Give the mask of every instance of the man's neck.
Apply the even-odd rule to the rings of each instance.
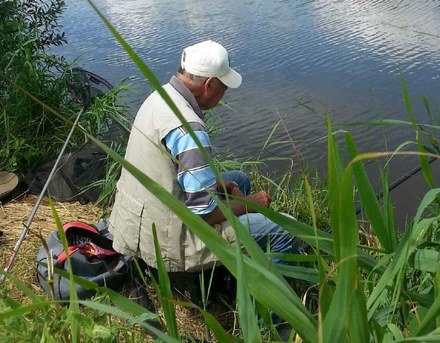
[[[188,86],[188,82],[183,81],[180,76],[181,76],[181,74],[177,74],[177,76],[173,76],[170,81],[171,86],[177,90],[185,99],[191,106],[196,114],[201,118],[203,119],[203,113],[198,103],[197,99],[195,95]]]

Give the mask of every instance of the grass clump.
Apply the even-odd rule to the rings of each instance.
[[[289,214],[296,218],[297,220],[309,225],[313,224],[304,176],[288,170],[281,176],[267,175],[261,172],[256,166],[250,168],[249,174],[251,178],[253,186],[256,191],[265,190],[272,196],[272,204],[271,208],[275,211]],[[324,180],[316,172],[314,177],[309,177],[308,180],[310,184],[312,194],[314,210],[316,214],[316,225],[318,229],[324,230],[330,227],[330,216],[328,202],[327,186]]]

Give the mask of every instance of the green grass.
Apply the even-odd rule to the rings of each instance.
[[[315,172],[313,177],[309,176],[305,176],[288,170],[281,176],[268,175],[261,172],[256,165],[251,167],[243,169],[251,178],[254,191],[264,190],[271,194],[273,203],[271,208],[275,211],[289,214],[305,224],[312,225],[315,218],[317,228],[324,230],[330,228],[330,216],[328,204],[328,193],[326,181]],[[316,217],[312,219],[309,199],[307,193],[307,183],[311,186],[311,192],[312,204]]]

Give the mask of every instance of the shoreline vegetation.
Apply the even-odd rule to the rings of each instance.
[[[299,176],[288,171],[278,178],[258,172],[258,163],[245,163],[243,168],[251,175],[256,190],[264,189],[274,196],[272,209],[254,208],[304,241],[307,255],[295,254],[281,257],[293,263],[286,266],[271,266],[268,253],[256,248],[249,234],[238,223],[234,224],[240,249],[210,232],[210,226],[122,158],[129,125],[123,119],[124,107],[118,104],[126,87],[121,85],[86,106],[68,91],[72,67],[61,57],[50,55],[50,46],[66,43],[57,21],[66,6],[63,1],[6,0],[0,3],[0,127],[0,170],[12,171],[22,176],[39,161],[57,154],[77,113],[82,109],[86,114],[71,142],[72,147],[92,141],[108,155],[106,177],[99,183],[103,190],[100,207],[91,204],[43,202],[19,255],[19,259],[0,287],[0,341],[5,342],[29,341],[68,342],[131,342],[152,341],[151,331],[163,342],[217,341],[222,342],[272,342],[280,339],[268,313],[273,310],[292,327],[290,342],[405,342],[440,341],[440,274],[439,193],[429,161],[440,158],[437,136],[440,118],[440,108],[427,99],[421,99],[430,119],[430,123],[417,123],[403,75],[402,90],[409,118],[406,122],[390,119],[361,125],[410,125],[414,131],[414,142],[404,142],[392,152],[359,152],[353,136],[346,130],[342,141],[336,135],[327,112],[328,174],[324,179],[308,169]],[[186,300],[176,299],[170,287],[167,273],[159,267],[158,283],[146,284],[156,309],[152,313],[129,298],[128,289],[120,294],[101,287],[94,299],[59,302],[44,294],[35,276],[35,257],[42,240],[58,226],[57,218],[64,222],[74,219],[94,223],[110,209],[118,170],[123,167],[134,174],[147,189],[152,189],[215,254],[236,280],[237,290],[233,303],[219,309],[208,294],[201,294],[202,304],[198,306]],[[369,161],[388,161],[400,155],[411,155],[419,159],[423,177],[430,190],[416,207],[417,212],[402,234],[397,231],[386,163],[381,170],[382,197],[378,199],[362,163]],[[7,259],[35,200],[33,195],[25,195],[0,206],[0,229],[6,233],[0,240],[2,261]],[[87,0],[155,89],[173,106],[156,78],[92,2]],[[122,133],[110,147],[97,138],[109,121],[119,123]],[[146,318],[161,321],[164,332],[159,332]],[[222,157],[208,162],[218,170],[222,164]],[[224,207],[225,216],[232,219],[232,213]],[[289,213],[297,219],[282,216],[279,212]],[[161,250],[156,248],[159,262]],[[363,220],[358,219],[359,210]]]

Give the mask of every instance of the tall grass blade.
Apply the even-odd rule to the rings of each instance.
[[[332,228],[339,227],[339,199],[340,197],[339,192],[342,176],[342,164],[339,149],[335,138],[332,133],[332,128],[329,115],[327,115],[327,124],[328,146],[328,174],[329,198]],[[340,244],[339,242],[340,238],[338,234],[333,236],[334,240],[334,254],[337,260],[340,261]]]
[[[311,283],[312,284],[318,284],[320,281],[320,277],[319,273],[315,268],[311,268],[299,266],[280,265],[276,267],[282,274],[283,276],[291,278],[297,280],[303,280]],[[280,256],[274,255],[278,258],[282,257]],[[288,261],[288,258],[282,260]]]
[[[428,191],[424,197],[421,202],[414,218],[414,225],[418,224],[421,219],[423,214],[428,207],[432,203],[437,199],[438,195],[440,192],[440,188],[436,188],[438,189],[433,189]]]
[[[386,165],[384,173],[381,169],[380,176],[381,174],[382,190],[382,197],[384,222],[385,222],[388,229],[389,235],[393,243],[393,250],[398,246],[397,228],[394,216],[394,205],[390,196],[389,173],[388,165],[387,167]]]
[[[269,144],[273,136],[273,135],[280,124],[282,120],[279,120],[274,126],[271,131],[268,137],[265,141],[261,149],[260,148],[260,153],[258,157],[257,156],[257,161],[261,160],[260,159],[261,154]],[[280,142],[276,142],[274,143],[278,143]]]
[[[367,315],[365,293],[358,287],[354,292],[352,300],[352,308],[350,312],[349,324],[351,341],[360,343],[362,342],[366,343],[370,341],[370,331],[369,331]]]
[[[304,176],[304,183],[308,201],[309,207],[311,214],[315,238],[314,252],[317,258],[318,264],[319,281],[317,282],[319,285],[319,339],[321,343],[323,339],[323,320],[327,314],[331,304],[333,297],[333,293],[328,285],[327,272],[329,270],[328,266],[326,262],[322,257],[320,249],[318,235],[318,231],[316,223],[316,216],[314,207],[314,203],[312,193],[310,185],[306,176]]]
[[[132,324],[137,324],[145,328],[149,331],[155,334],[162,342],[176,343],[181,341],[175,338],[168,335],[157,329],[145,322],[145,318],[141,316],[135,317],[110,305],[99,303],[93,301],[87,300],[80,300],[79,303],[80,304],[91,309],[95,310],[115,316],[126,320]]]
[[[399,120],[395,119],[381,119],[377,120],[373,120],[354,122],[348,123],[344,123],[344,126],[400,126],[414,126],[414,123],[410,121]],[[436,131],[440,130],[440,126],[438,125],[423,123],[416,123],[416,126],[423,130],[425,132],[426,128],[427,129],[437,130]]]
[[[405,102],[409,116],[415,132],[417,141],[418,149],[422,154],[420,156],[420,164],[422,168],[422,172],[424,176],[426,182],[430,188],[434,188],[434,181],[428,159],[424,154],[425,150],[422,142],[420,136],[415,119],[412,108],[405,81],[403,75],[401,77],[401,81]]]
[[[340,225],[333,227],[335,237],[339,237],[337,241],[335,238],[335,249],[340,252],[336,260],[338,271],[338,277],[335,292],[329,309],[323,323],[323,338],[324,342],[348,342],[350,332],[350,337],[355,341],[361,337],[351,337],[351,336],[359,334],[350,330],[349,321],[351,311],[359,311],[366,310],[355,307],[360,302],[352,302],[354,292],[358,286],[357,255],[357,246],[359,242],[357,220],[355,212],[352,180],[352,169],[349,165],[346,169],[341,182],[341,189],[339,193],[340,199],[333,206],[337,208],[339,218],[336,222]]]
[[[436,332],[435,333],[423,336],[417,337],[410,337],[395,341],[398,343],[403,342],[423,342],[421,343],[430,342],[436,342],[434,343],[440,342],[440,334]]]
[[[356,162],[352,167],[361,202],[370,223],[374,231],[382,245],[387,251],[394,251],[397,244],[397,235],[394,227],[389,227],[382,214],[378,200],[361,162]],[[345,136],[347,146],[351,159],[358,155],[358,152],[353,139],[351,135],[347,133]]]
[[[261,338],[259,331],[255,309],[255,305],[250,296],[247,287],[247,280],[244,268],[239,241],[237,241],[235,245],[236,249],[236,253],[237,273],[236,277],[237,281],[237,302],[240,326],[243,333],[243,338],[245,342],[261,342]]]
[[[401,331],[398,327],[398,326],[392,323],[388,324],[388,326],[389,329],[392,334],[395,341],[400,341],[405,338],[404,337]]]
[[[208,312],[203,310],[201,310],[201,312],[204,318],[207,325],[214,334],[218,342],[230,343],[241,342],[239,339],[227,333],[224,329],[215,318],[215,317]]]
[[[179,337],[177,326],[176,316],[174,303],[173,296],[170,283],[161,254],[159,242],[158,241],[156,228],[153,223],[152,228],[155,248],[157,265],[159,280],[160,301],[163,309],[164,315],[167,325],[167,331],[170,336],[176,339],[180,338]]]
[[[425,149],[420,137],[420,135],[417,131],[416,134],[418,149],[422,154],[420,156],[420,163],[422,170],[423,175],[426,182],[430,188],[434,188],[435,184],[434,183],[434,179],[432,173],[432,172],[428,158],[424,153],[425,153]]]
[[[2,270],[0,270],[0,275],[4,275],[6,278],[10,279],[13,284],[19,289],[23,292],[23,294],[35,303],[40,302],[42,301],[39,296],[38,296],[33,292],[31,288],[27,286],[22,282],[13,276],[11,273],[5,272]]]
[[[67,257],[66,262],[68,266],[68,270],[70,281],[69,306],[69,310],[68,314],[71,322],[71,333],[73,342],[80,342],[80,326],[76,318],[79,313],[79,309],[78,298],[76,291],[74,279],[74,275],[72,269],[70,254],[69,253],[67,239],[57,212],[55,208],[52,200],[49,195],[49,204],[51,208],[53,217],[55,221],[59,237],[62,243],[63,249]]]
[[[84,289],[91,290],[95,290],[97,293],[108,296],[108,297],[113,304],[122,310],[127,312],[136,316],[142,315],[145,319],[150,320],[157,320],[158,315],[147,310],[142,306],[127,298],[123,295],[106,287],[98,286],[98,284],[89,280],[73,275],[73,280],[74,284]],[[54,268],[54,272],[64,278],[68,279],[70,276],[70,274],[64,270]],[[44,263],[40,262],[44,266],[48,266]],[[62,303],[63,301],[57,301]]]
[[[440,150],[438,139],[436,132],[438,130],[431,130],[429,135],[428,133],[428,137],[431,145],[434,150],[435,151],[439,152]],[[424,97],[422,97],[422,100],[427,113],[430,119],[430,124],[433,125],[435,119],[430,106],[427,99]]]
[[[15,308],[5,309],[0,312],[0,321],[3,321],[7,319],[16,317],[20,317],[27,314],[28,313],[47,308],[49,305],[54,303],[56,302],[50,301],[40,301],[42,302],[38,302],[27,305],[28,304],[21,304],[19,307]]]
[[[434,290],[433,294],[434,298],[439,298],[440,294],[440,264],[437,265],[436,274],[433,280]],[[436,319],[436,327],[440,327],[440,314]]]
[[[319,259],[321,258],[320,254],[319,241],[317,238],[318,236],[317,227],[316,214],[314,206],[314,202],[311,187],[307,177],[304,174],[304,182],[306,193],[308,204],[313,225],[314,234],[316,238],[315,246],[316,250],[315,252],[317,256],[318,260]]]
[[[334,257],[334,242],[331,234],[321,230],[317,230],[318,237],[314,234],[315,230],[308,225],[291,218],[267,208],[262,207],[250,202],[243,200],[239,200],[251,208],[262,214],[288,231],[293,235],[302,239],[312,246],[315,246],[317,240],[319,240],[319,246],[321,250]],[[362,249],[358,249],[357,254],[360,266],[370,271],[381,273],[385,272],[385,267],[377,264],[377,261]]]
[[[410,120],[415,130],[417,129],[416,126],[417,125],[415,119],[412,108],[411,103],[409,96],[408,90],[407,89],[405,80],[403,74],[401,76],[401,84],[404,98],[406,107],[410,118]]]

